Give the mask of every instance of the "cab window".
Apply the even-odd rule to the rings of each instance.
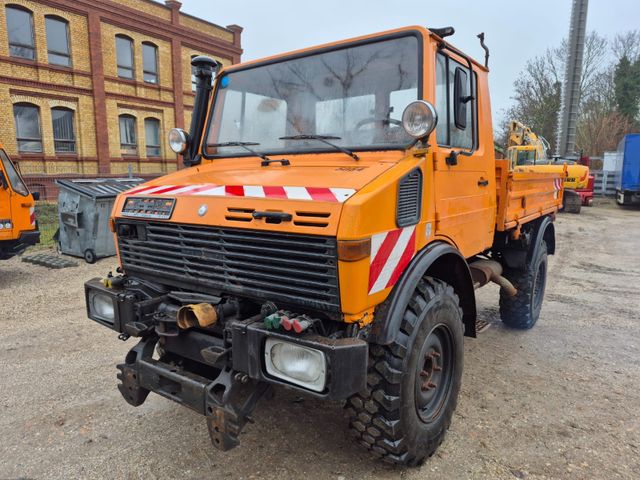
[[[436,134],[439,145],[467,149],[473,148],[477,144],[476,129],[476,112],[477,84],[475,72],[470,82],[469,68],[444,54],[438,53],[436,57],[436,110],[438,114],[438,122],[436,130]]]
[[[28,196],[29,192],[16,169],[4,151],[0,149],[0,162],[6,175],[8,181],[14,192],[24,196]]]

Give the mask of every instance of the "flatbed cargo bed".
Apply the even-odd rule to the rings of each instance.
[[[562,184],[566,172],[562,174],[537,172],[518,172],[510,171],[508,160],[496,160],[496,204],[497,208],[496,227],[497,231],[506,231],[545,215],[555,213],[562,204],[563,189]]]

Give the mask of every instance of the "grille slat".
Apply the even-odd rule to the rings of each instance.
[[[397,207],[396,216],[396,222],[399,227],[409,226],[417,223],[420,219],[422,195],[422,173],[420,169],[416,168],[403,177],[399,182]]]
[[[135,224],[138,228],[130,229],[136,234],[118,235],[118,244],[123,267],[127,272],[135,273],[150,280],[181,288],[205,292],[227,293],[284,304],[297,305],[328,311],[338,311],[340,305],[337,273],[336,242],[335,238],[314,236],[154,222],[137,222],[119,221],[118,225],[125,223],[129,225]]]

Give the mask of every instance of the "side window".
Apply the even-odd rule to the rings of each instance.
[[[143,60],[143,81],[149,83],[158,84],[158,71],[157,48],[154,44],[147,42],[143,42],[142,46]]]
[[[196,76],[196,69],[194,66],[190,65],[191,73],[191,88],[192,92],[195,92],[196,90],[197,79]],[[198,55],[192,55],[191,58],[191,62],[196,56]]]
[[[476,144],[476,113],[477,84],[475,72],[470,82],[469,70],[466,66],[442,54],[437,54],[436,61],[436,110],[438,114],[437,136],[439,144],[459,148],[470,149]],[[458,71],[458,91],[456,89],[456,71]],[[462,112],[464,118],[455,118]],[[464,104],[457,100],[462,97]]]
[[[438,117],[438,122],[436,128],[436,132],[437,140],[440,145],[449,145],[449,126],[448,91],[447,68],[447,58],[441,54],[436,54],[436,110]]]
[[[120,141],[121,147],[121,155],[126,156],[136,156],[138,153],[137,139],[136,124],[136,118],[131,115],[124,114],[119,116]]]
[[[76,153],[76,144],[74,128],[74,111],[67,108],[59,107],[55,107],[51,109],[54,141],[54,146],[56,153]]]
[[[20,103],[13,106],[18,148],[18,152],[42,152],[42,139],[40,125],[40,119],[39,108],[35,105],[24,103]]]
[[[33,20],[32,13],[24,7],[11,5],[6,7],[6,13],[7,31],[9,43],[9,52],[10,56],[32,60],[35,60],[35,46]]]
[[[474,134],[475,126],[472,119],[475,109],[474,105],[476,94],[469,94],[469,70],[461,64],[452,59],[448,59],[449,110],[450,114],[449,125],[450,146],[468,149],[472,148],[474,143]],[[462,129],[456,120],[455,109],[459,107],[456,103],[455,87],[456,69],[460,69],[460,75],[463,80],[463,86],[467,95],[471,95],[475,98],[467,103],[465,111],[467,120],[463,122]],[[474,89],[475,91],[475,82],[473,82]]]
[[[134,65],[133,42],[130,38],[122,35],[117,35],[115,39],[116,44],[117,72],[119,77],[123,78],[134,79]]]
[[[69,27],[67,21],[63,19],[51,16],[45,17],[48,54],[48,60],[50,64],[71,67],[71,60],[69,42]]]
[[[160,121],[154,118],[146,118],[144,121],[145,130],[146,152],[147,157],[158,157],[161,155],[160,138]]]

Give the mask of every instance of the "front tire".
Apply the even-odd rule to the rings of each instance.
[[[439,280],[428,277],[420,281],[403,315],[400,329],[394,342],[387,346],[371,345],[367,390],[350,397],[346,407],[350,420],[350,429],[360,444],[377,456],[391,463],[409,466],[418,465],[434,453],[443,440],[455,409],[460,388],[463,365],[463,330],[462,313],[457,296],[451,286]]]
[[[500,294],[500,315],[503,323],[513,328],[524,329],[529,329],[533,327],[539,318],[545,291],[548,262],[547,245],[543,239],[532,259],[528,263],[525,270],[509,269],[504,272],[504,276],[513,283],[518,293],[514,296],[510,296],[501,289]]]

